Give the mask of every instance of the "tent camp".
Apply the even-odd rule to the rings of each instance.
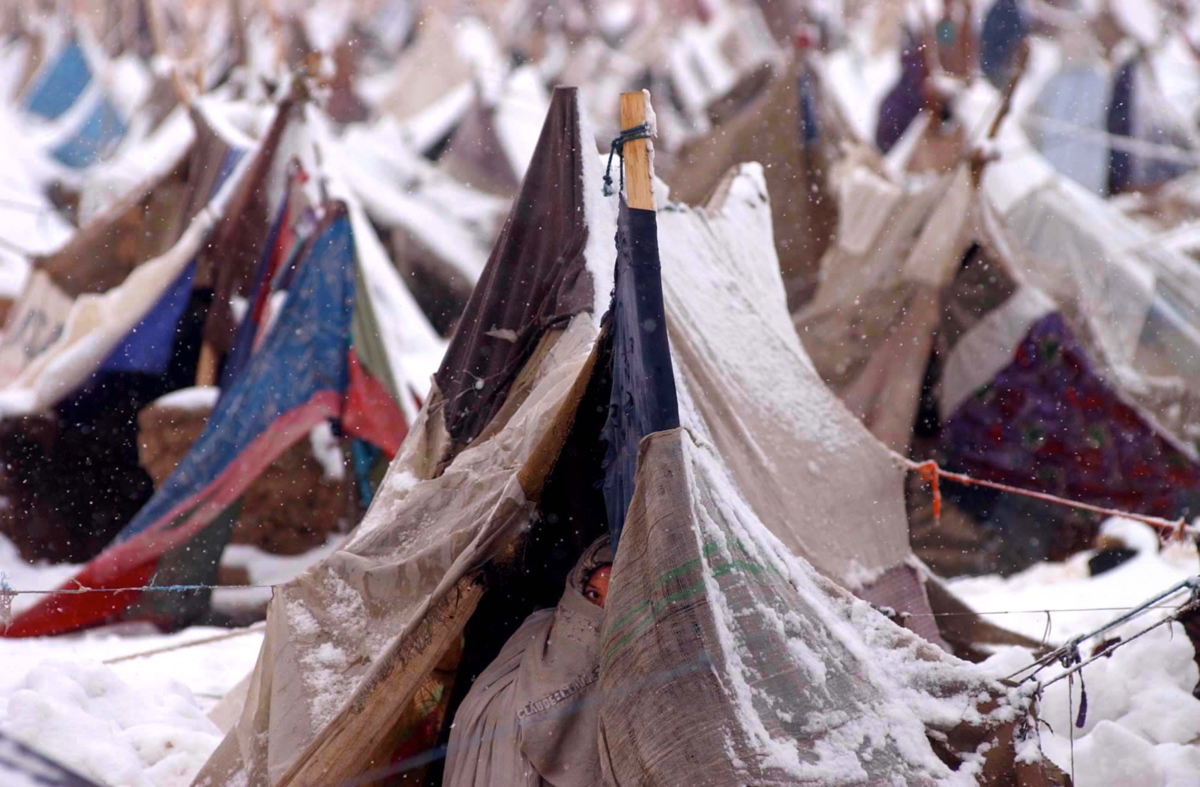
[[[581,684],[599,683],[598,750],[606,782],[661,784],[936,782],[958,769],[1023,784],[1061,784],[1037,758],[1014,763],[1018,710],[983,699],[998,688],[915,633],[898,628],[834,581],[879,604],[914,613],[913,628],[938,638],[906,542],[901,468],[817,379],[791,327],[771,238],[770,205],[760,167],[733,171],[704,209],[666,203],[655,217],[648,182],[629,190],[630,207],[601,196],[602,173],[574,89],[558,88],[518,199],[443,361],[430,397],[361,525],[346,546],[274,593],[259,663],[243,687],[241,717],[195,781],[195,785],[372,782],[437,766],[427,754],[469,684],[532,607],[553,604],[575,555],[609,526],[602,487],[631,493],[621,530],[598,669]],[[646,406],[677,410],[679,426],[642,438],[633,482],[614,486],[603,479],[619,467],[600,435],[617,435],[617,458],[643,425],[664,425]],[[654,316],[661,264],[662,320]],[[973,755],[983,741],[994,742],[985,758]]]

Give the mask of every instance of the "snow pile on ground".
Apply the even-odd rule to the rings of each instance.
[[[171,787],[187,785],[222,739],[222,733],[206,714],[253,668],[263,642],[263,627],[231,630],[197,626],[166,636],[147,624],[124,624],[68,636],[0,641],[0,731],[101,783],[115,787]],[[234,545],[227,549],[222,564],[246,568],[252,584],[267,585],[287,581],[337,548],[345,536],[339,536],[299,557],[270,555],[254,547]],[[59,586],[80,569],[74,565],[31,565],[22,561],[11,543],[0,535],[0,569],[9,587],[19,590],[42,590]],[[248,596],[265,603],[271,591],[226,589],[213,593],[217,607],[245,605]],[[37,602],[38,595],[19,594],[14,601],[15,612]]]
[[[1200,679],[1193,648],[1181,626],[1174,624],[1158,629],[1082,669],[1088,707],[1081,728],[1073,725],[1079,718],[1082,688],[1076,679],[1068,699],[1068,681],[1061,681],[1046,689],[1041,705],[1041,742],[1046,755],[1067,772],[1072,772],[1071,732],[1074,726],[1074,772],[1076,786],[1181,787],[1198,783],[1200,755],[1200,701],[1191,694]],[[1175,583],[1200,572],[1200,559],[1194,544],[1173,544],[1156,551],[1157,536],[1144,525],[1126,520],[1110,520],[1104,530],[1140,552],[1128,562],[1096,577],[1089,576],[1088,561],[1095,553],[1083,552],[1060,564],[1040,564],[1009,578],[991,576],[952,581],[951,588],[970,605],[983,612],[1017,611],[1021,613],[989,616],[990,620],[1031,637],[1056,644],[1091,631],[1118,615],[1119,609],[1136,605]],[[1001,677],[1010,675],[1033,661],[1027,649],[1008,647],[983,665]],[[1103,636],[1128,638],[1171,613],[1171,608],[1154,609]],[[1080,655],[1086,660],[1093,654],[1097,639],[1083,644]],[[1040,673],[1044,683],[1063,670],[1057,666]],[[1176,607],[1186,596],[1174,598]]]
[[[142,787],[188,784],[220,740],[220,732],[201,710],[188,688],[175,680],[159,681],[152,695],[140,681],[131,685],[121,680],[111,668],[97,664],[46,663],[32,670],[9,697],[0,728],[42,751],[53,752],[54,757],[80,773],[109,784]]]

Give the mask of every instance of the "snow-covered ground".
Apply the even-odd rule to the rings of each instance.
[[[1088,709],[1082,726],[1074,729],[1074,774],[1077,787],[1183,787],[1200,783],[1200,702],[1191,694],[1200,678],[1192,646],[1181,626],[1174,624],[1160,628],[1082,669]],[[1063,563],[1037,565],[1008,579],[992,576],[953,581],[950,587],[976,611],[1008,613],[989,616],[989,620],[1041,641],[1045,634],[1054,645],[1093,631],[1119,614],[1119,609],[1136,605],[1177,582],[1200,573],[1200,557],[1194,544],[1173,544],[1157,551],[1157,537],[1147,526],[1125,520],[1112,520],[1104,527],[1140,553],[1117,568],[1092,578],[1087,563],[1093,552],[1082,552]],[[1069,703],[1067,681],[1061,681],[1046,689],[1041,706],[1041,740],[1045,754],[1070,774],[1072,761],[1070,733],[1081,708],[1081,683],[1076,679]],[[1028,650],[1010,647],[984,663],[999,677],[1008,676],[1032,662]],[[1103,636],[1127,638],[1169,614],[1171,609],[1157,608]],[[1084,642],[1080,653],[1085,660],[1091,656],[1099,640]],[[1058,666],[1040,673],[1043,683],[1063,670]],[[1175,607],[1187,598],[1175,597]]]
[[[115,787],[185,787],[224,736],[207,714],[254,666],[263,638],[262,626],[231,630],[199,626],[165,636],[149,625],[129,624],[74,635],[40,639],[0,640],[0,730],[104,785]],[[268,555],[251,546],[229,546],[222,564],[247,567],[252,585],[268,585],[286,581],[337,547],[341,536],[298,558]],[[19,591],[55,588],[79,570],[79,565],[29,565],[21,560],[12,544],[0,535],[0,569],[8,586]],[[233,607],[266,602],[269,590],[216,590],[213,601],[219,606]],[[36,603],[37,595],[17,595],[14,611]]]
[[[106,785],[144,787],[186,785],[221,739],[221,731],[207,714],[253,667],[262,639],[261,628],[231,631],[199,627],[165,636],[148,627],[126,625],[73,636],[30,640],[0,640],[0,729]],[[1179,627],[1163,627],[1083,669],[1089,706],[1083,726],[1075,730],[1074,775],[1078,786],[1180,787],[1197,784],[1200,763],[1200,702],[1190,693],[1200,679],[1189,640]],[[1107,529],[1141,551],[1134,559],[1098,577],[1088,575],[1088,551],[1060,564],[1041,564],[1010,578],[982,577],[952,581],[951,587],[975,609],[993,614],[989,619],[1034,638],[1058,643],[1089,631],[1173,583],[1200,572],[1200,556],[1193,544],[1175,544],[1158,551],[1156,536],[1141,524],[1114,520]],[[1045,753],[1066,770],[1071,771],[1070,729],[1080,707],[1080,684],[1076,681],[1069,710],[1065,680],[1047,689],[1041,705],[1041,738]],[[266,555],[250,547],[231,547],[224,562],[248,567],[253,584],[271,584],[285,580],[338,546],[335,541],[298,559]],[[14,589],[52,588],[75,571],[73,566],[31,566],[20,561],[11,545],[0,537],[0,569]],[[983,665],[996,676],[1007,676],[1031,662],[1029,651],[1008,647]],[[1112,633],[1127,637],[1169,612],[1156,609]],[[238,604],[237,593],[255,594],[258,602],[266,591],[230,591],[218,594],[218,604]],[[124,657],[206,640],[199,645],[131,658]],[[32,602],[32,596],[17,596],[18,608]],[[1096,643],[1088,642],[1081,649],[1087,658]],[[1057,667],[1042,673],[1047,680]]]

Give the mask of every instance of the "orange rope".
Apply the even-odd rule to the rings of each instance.
[[[1051,494],[1038,492],[943,470],[934,460],[918,462],[897,455],[909,471],[917,472],[923,481],[931,485],[933,498],[933,511],[935,522],[940,521],[942,499],[938,479],[943,478],[965,486],[980,486],[1111,517],[1120,517],[1140,522],[1158,530],[1162,536],[1181,540],[1186,533],[1193,532],[1193,528],[1187,527],[1182,516],[1177,522],[1154,516],[1136,514],[1066,499]]]

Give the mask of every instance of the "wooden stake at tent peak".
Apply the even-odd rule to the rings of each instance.
[[[624,177],[628,207],[653,211],[655,209],[652,191],[652,174],[648,148],[648,139],[638,139],[625,142],[623,147]],[[647,97],[644,91],[621,93],[620,100],[620,126],[623,130],[637,127],[645,123],[647,116]]]

